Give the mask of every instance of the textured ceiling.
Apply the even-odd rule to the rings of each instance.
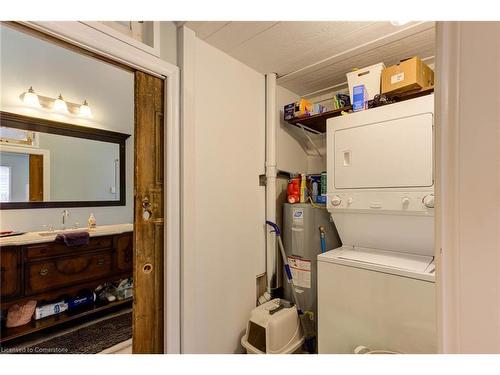
[[[263,74],[273,72],[279,73],[278,84],[300,95],[304,95],[333,86],[342,85],[346,80],[344,75],[355,67],[363,67],[383,61],[387,65],[395,63],[401,59],[415,55],[425,58],[433,58],[435,46],[435,31],[433,22],[411,22],[402,26],[395,26],[388,22],[233,22],[227,21],[193,22],[178,22],[194,31],[198,37]]]

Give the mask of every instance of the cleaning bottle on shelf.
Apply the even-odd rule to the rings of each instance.
[[[305,203],[306,201],[306,176],[305,174],[301,174],[300,194],[300,203]]]
[[[287,199],[288,203],[292,204],[301,202],[300,201],[300,181],[301,183],[300,177],[293,175],[288,182],[287,191]]]

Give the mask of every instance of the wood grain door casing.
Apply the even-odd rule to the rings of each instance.
[[[133,342],[133,353],[163,353],[164,331],[163,315],[164,311],[163,265],[164,257],[164,153],[163,145],[164,137],[164,81],[142,72],[135,72],[135,157],[134,196],[134,273]]]

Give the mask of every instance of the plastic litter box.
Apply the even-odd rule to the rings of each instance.
[[[248,354],[288,354],[300,351],[304,339],[296,307],[284,307],[271,314],[280,304],[280,299],[277,298],[263,304],[252,310],[245,334],[241,340],[241,344],[246,350]]]

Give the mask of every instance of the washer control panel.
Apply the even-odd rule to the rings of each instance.
[[[359,210],[382,211],[395,211],[420,212],[424,213],[433,211],[435,202],[433,191],[414,192],[416,191],[397,192],[365,191],[361,192],[357,191],[338,191],[328,195],[327,208],[334,210]]]

